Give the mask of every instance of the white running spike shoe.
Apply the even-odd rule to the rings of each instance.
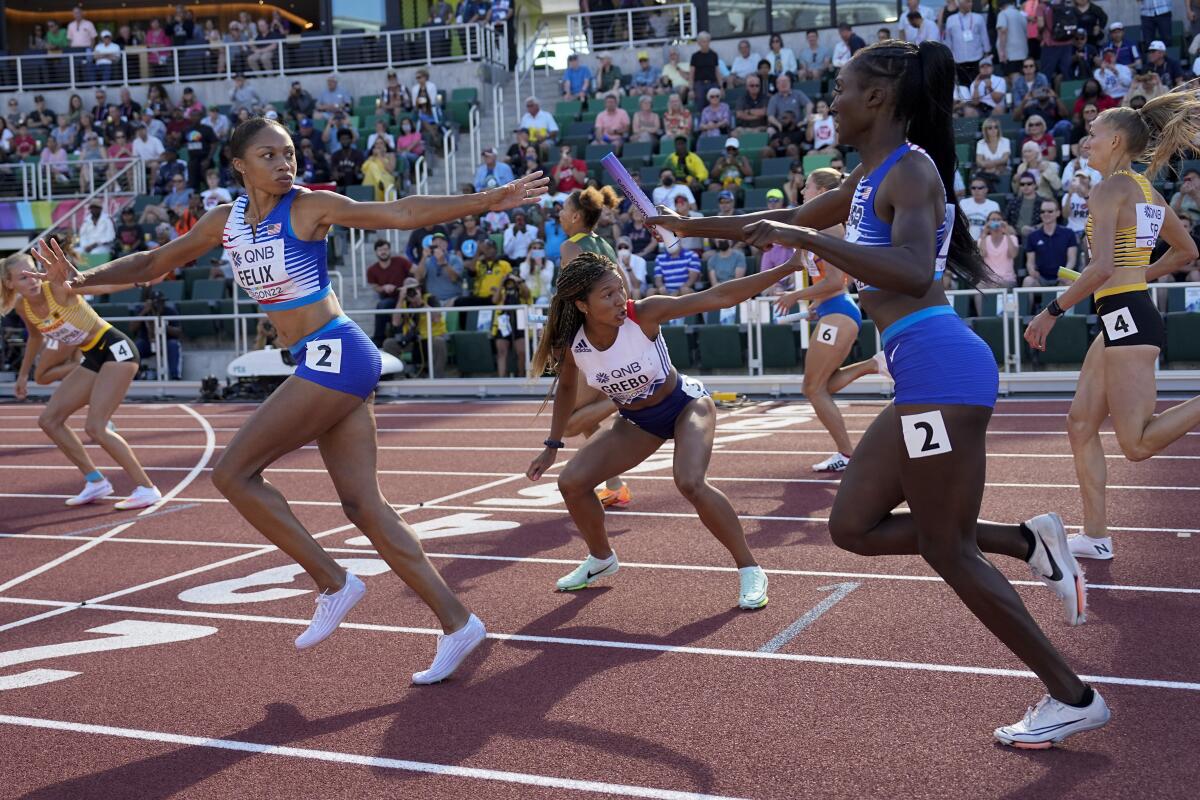
[[[836,452],[824,460],[812,466],[813,472],[843,472],[849,466],[850,458],[839,452]]]
[[[1024,524],[1032,532],[1035,542],[1034,550],[1028,561],[1031,571],[1035,577],[1049,587],[1062,600],[1067,622],[1071,625],[1081,625],[1086,619],[1086,583],[1083,573],[1069,547],[1065,529],[1058,514],[1048,513],[1030,519]]]
[[[162,495],[158,488],[154,486],[146,487],[142,486],[138,486],[130,496],[115,504],[115,508],[119,510],[128,510],[145,508],[153,505],[162,499]]]
[[[619,563],[615,552],[607,559],[598,559],[590,554],[575,570],[559,579],[556,584],[557,591],[575,591],[585,588],[595,581],[602,577],[608,577],[617,573],[619,569]]]
[[[333,633],[349,612],[365,594],[366,586],[357,576],[347,572],[346,581],[342,588],[335,593],[323,592],[316,597],[316,611],[309,626],[294,642],[297,649],[311,648],[325,639]]]
[[[738,606],[746,610],[754,610],[764,607],[768,602],[768,577],[759,565],[738,569],[740,584]]]
[[[1001,743],[1024,749],[1046,749],[1074,734],[1102,727],[1111,719],[1111,712],[1099,692],[1093,689],[1093,699],[1089,705],[1081,708],[1065,704],[1046,695],[1033,707],[1028,709],[1021,722],[995,729],[994,735]]]
[[[77,506],[87,504],[106,497],[113,493],[113,488],[110,482],[106,478],[99,481],[92,481],[86,482],[84,489],[77,495],[64,501],[66,506]]]
[[[1071,552],[1077,558],[1086,558],[1098,560],[1112,560],[1114,556],[1113,544],[1111,537],[1096,538],[1082,533],[1068,537],[1068,545]]]
[[[451,634],[439,634],[436,655],[429,669],[412,675],[413,684],[425,685],[439,682],[449,677],[469,654],[486,639],[486,629],[476,615],[471,614],[466,624],[460,629]]]

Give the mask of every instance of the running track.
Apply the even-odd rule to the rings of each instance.
[[[608,517],[623,570],[599,588],[567,596],[549,590],[584,552],[550,480],[531,486],[522,474],[549,425],[531,402],[424,402],[379,405],[381,485],[414,525],[449,583],[486,622],[492,637],[453,680],[435,687],[412,687],[407,677],[433,657],[435,619],[347,525],[314,447],[288,456],[267,473],[325,545],[366,580],[370,593],[335,636],[313,651],[295,652],[292,641],[312,612],[311,585],[218,497],[209,480],[212,463],[251,409],[243,405],[125,405],[115,420],[171,501],[145,514],[115,512],[110,502],[70,510],[61,501],[78,490],[79,478],[36,427],[36,404],[0,406],[0,798],[403,798],[735,797],[740,798],[1193,798],[1200,779],[1200,554],[1200,435],[1192,434],[1149,463],[1128,464],[1106,434],[1118,561],[1085,563],[1092,590],[1089,622],[1069,629],[1049,593],[1016,561],[998,562],[1057,646],[1106,696],[1115,713],[1112,725],[1048,752],[1015,751],[992,744],[990,729],[1015,720],[1042,688],[969,614],[917,558],[860,559],[830,545],[825,523],[837,483],[807,469],[830,451],[828,438],[802,404],[762,402],[722,413],[711,473],[743,516],[751,544],[771,576],[771,603],[757,614],[736,611],[736,576],[725,553],[701,527],[671,484],[669,451],[629,476],[635,504]],[[991,426],[985,517],[1013,522],[1049,509],[1078,524],[1080,509],[1064,427],[1065,401],[1002,401]],[[857,402],[845,408],[851,431],[862,431],[882,405]],[[108,466],[119,493],[131,487]]]

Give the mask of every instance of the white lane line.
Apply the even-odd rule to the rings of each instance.
[[[732,649],[611,640],[488,632],[487,638],[499,641],[510,641],[622,650],[644,651],[741,659],[754,659],[925,672],[948,673],[993,677],[1037,678],[1034,672],[1016,669],[863,658],[739,650]],[[221,612],[89,603],[88,609],[108,612],[247,622],[305,627],[311,623],[310,619]],[[1180,681],[1105,675],[1081,675],[1080,678],[1089,682],[1195,692],[1200,692],[1200,682]],[[441,630],[369,623],[342,622],[340,628],[345,629],[428,636],[441,635]]]
[[[776,568],[763,568],[768,575],[783,576],[927,583],[944,583],[943,579],[935,575],[918,575]],[[170,539],[113,537],[105,543],[254,550],[262,549],[263,545],[241,542],[218,542]],[[577,565],[579,559],[431,552],[426,552],[430,559],[491,561],[522,564]],[[706,565],[622,561],[622,568],[679,571],[732,573],[737,571],[737,567]],[[1088,583],[1088,590],[1120,591],[1192,595],[1200,595],[1200,588]],[[0,539],[18,539],[59,541],[69,538],[64,535],[38,534],[0,534]],[[371,547],[325,547],[326,551],[332,554],[364,555],[374,552]],[[1040,588],[1044,585],[1040,581],[1024,580],[1010,580],[1011,585]],[[0,597],[0,604],[7,601]]]
[[[758,652],[771,653],[778,652],[798,635],[813,624],[824,614],[861,585],[859,582],[849,581],[827,586],[817,587],[819,591],[827,591],[832,593],[825,598],[761,647]]]
[[[310,760],[340,764],[478,780],[483,780],[564,790],[660,800],[736,800],[728,797],[690,792],[480,768],[466,767],[392,758],[217,738],[185,735],[156,731],[7,715],[0,715],[0,724],[65,732],[87,734],[193,747],[242,752],[251,754]]]
[[[141,510],[134,519],[117,525],[98,537],[88,540],[79,546],[26,572],[0,584],[0,594],[49,571],[85,553],[107,539],[118,535],[131,527],[140,519],[152,514],[174,499],[200,475],[215,451],[215,435],[211,426],[205,418],[180,403],[179,407],[198,420],[205,434],[205,446],[202,454],[190,471],[154,504]]]

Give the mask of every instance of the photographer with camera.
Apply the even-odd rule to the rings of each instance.
[[[384,351],[405,361],[406,365],[421,363],[428,378],[445,376],[447,356],[447,328],[444,314],[439,312],[424,314],[394,314],[391,319],[394,329],[393,335],[383,341],[382,347]],[[435,296],[422,290],[417,278],[409,277],[402,284],[397,309],[439,308],[441,304]],[[433,369],[430,374],[426,361],[432,339]]]
[[[508,376],[508,359],[510,348],[516,351],[516,374],[523,377],[525,373],[525,358],[526,346],[524,329],[518,327],[518,310],[512,309],[493,313],[492,336],[496,349],[498,377],[504,378]],[[531,293],[525,282],[518,273],[508,272],[503,277],[500,284],[491,288],[491,302],[495,305],[528,305],[532,303]]]
[[[148,373],[147,378],[152,379],[157,378],[152,358],[155,353],[157,316],[176,316],[180,313],[173,304],[167,302],[163,293],[156,289],[149,289],[143,296],[143,304],[137,315],[147,321],[138,320],[131,323],[131,333],[140,354],[144,370]],[[167,366],[170,380],[181,380],[181,341],[182,329],[177,323],[167,323],[165,328],[167,347]]]

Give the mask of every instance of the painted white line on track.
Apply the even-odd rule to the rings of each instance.
[[[248,754],[311,760],[330,763],[427,774],[450,777],[499,782],[578,792],[598,793],[627,797],[650,798],[654,800],[735,800],[723,796],[638,786],[424,762],[384,757],[208,737],[195,736],[128,728],[7,715],[0,715],[0,724],[14,726],[128,739],[193,747],[242,752]]]
[[[943,584],[944,580],[936,575],[919,575],[777,568],[764,568],[765,573],[775,576],[811,577]],[[240,542],[219,542],[173,539],[112,537],[105,544],[125,544],[253,550],[261,549],[264,545]],[[577,565],[579,559],[434,552],[426,552],[430,559],[489,561],[520,564]],[[622,568],[676,571],[734,573],[737,567],[709,565],[621,561]],[[1088,583],[1088,590],[1137,592],[1192,595],[1200,595],[1200,588]],[[12,534],[0,533],[0,539],[42,540],[47,541],[78,540],[75,536],[43,534]],[[331,554],[367,555],[375,552],[371,547],[324,547]],[[1024,580],[1010,580],[1010,585],[1037,588],[1044,587],[1040,581]],[[6,598],[0,598],[0,603],[6,602]]]
[[[504,642],[509,641],[621,650],[643,651],[740,659],[755,659],[924,672],[963,674],[976,676],[1037,679],[1032,671],[1017,669],[852,657],[757,651],[642,642],[489,632],[486,638]],[[237,613],[89,603],[87,609],[118,613],[233,621],[305,627],[312,621],[307,619]],[[1079,675],[1087,682],[1195,692],[1200,692],[1200,682],[1102,675]],[[342,622],[339,629],[431,636],[442,635],[442,630],[369,623]]]
[[[205,444],[203,452],[191,470],[154,504],[141,510],[134,519],[117,525],[102,535],[86,541],[78,547],[60,555],[26,572],[0,584],[0,594],[53,569],[88,551],[107,539],[118,535],[134,525],[140,519],[155,512],[174,499],[200,475],[214,453],[215,447],[215,435],[211,426],[204,417],[182,404],[179,407],[198,421],[205,435]]]

